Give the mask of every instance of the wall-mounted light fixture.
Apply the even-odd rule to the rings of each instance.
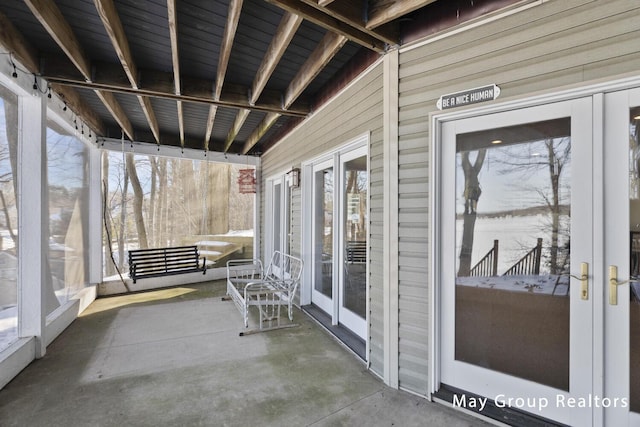
[[[301,172],[299,168],[293,168],[286,174],[290,176],[289,182],[289,186],[293,188],[298,188],[300,185],[300,172]]]

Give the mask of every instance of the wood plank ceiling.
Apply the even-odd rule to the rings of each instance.
[[[261,154],[290,127],[303,119],[324,99],[378,56],[399,45],[410,34],[436,26],[455,12],[459,20],[461,7],[434,0],[201,0],[0,0],[0,43],[21,65],[21,70],[45,79],[82,121],[99,137],[125,137],[130,140],[213,151],[252,154]],[[464,1],[462,10],[472,17],[514,2],[505,0]]]

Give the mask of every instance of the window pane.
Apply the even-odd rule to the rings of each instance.
[[[343,299],[345,307],[365,319],[366,314],[366,261],[367,229],[367,192],[368,184],[367,161],[366,155],[345,163],[343,180],[345,205],[344,225],[345,243],[345,274],[343,290],[344,294]]]
[[[0,216],[0,351],[17,338],[17,274],[18,262],[16,249],[18,242],[18,215],[15,191],[17,171],[18,111],[17,97],[7,89],[0,85],[0,201],[1,205]]]
[[[640,119],[640,107],[632,109],[630,116],[629,136],[630,146],[630,196],[630,233],[631,237],[630,266],[631,281],[630,322],[630,406],[634,412],[640,412],[640,370],[637,366],[640,366],[640,136],[640,127],[638,123]]]
[[[74,136],[65,132],[51,122],[47,130],[48,199],[49,235],[48,266],[44,265],[50,281],[46,287],[46,306],[48,314],[67,302],[88,283],[88,217],[89,213],[88,202],[89,197],[88,148]]]
[[[242,166],[202,161],[118,153],[112,152],[103,156],[103,170],[108,198],[107,233],[105,233],[105,277],[117,276],[115,265],[124,273],[128,271],[127,250],[139,248],[155,248],[186,245],[197,245],[201,256],[206,258],[209,268],[225,267],[228,259],[253,258],[254,236],[254,209],[255,193],[240,193],[238,181],[241,169],[250,169],[246,166]]]
[[[489,369],[509,374],[568,391],[569,375],[569,326],[570,212],[571,140],[569,135],[570,123],[569,118],[457,135],[456,216],[456,248],[457,256],[456,299],[456,359]]]
[[[314,192],[315,202],[313,226],[314,228],[314,255],[315,273],[314,288],[318,291],[332,299],[333,266],[333,168],[331,167],[315,172],[314,183],[315,187]]]

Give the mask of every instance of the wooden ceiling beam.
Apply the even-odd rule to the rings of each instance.
[[[267,83],[294,36],[302,21],[300,16],[285,12],[283,17],[269,46],[254,79],[249,99],[249,104],[254,106],[261,95]],[[227,151],[235,139],[246,119],[250,110],[243,109],[238,112],[235,122],[229,133],[225,142],[224,151]]]
[[[302,21],[302,17],[286,12],[283,17],[269,46],[264,56],[253,83],[250,99],[250,104],[255,104],[262,93],[268,81],[272,75],[294,36]]]
[[[437,0],[369,0],[369,13],[366,28],[373,29],[390,22],[407,14],[432,3]]]
[[[222,89],[224,84],[230,56],[237,29],[243,2],[242,0],[231,0],[229,6],[223,39],[221,45],[215,84],[214,97],[214,101],[219,101],[222,93]],[[209,144],[215,121],[217,110],[217,106],[211,106],[208,117],[207,122],[204,145],[205,151],[209,149]]]
[[[130,49],[129,43],[119,16],[115,7],[113,0],[93,0],[105,28],[132,88],[137,90],[138,86],[138,72],[137,67]],[[137,98],[147,120],[150,129],[157,143],[160,143],[160,136],[159,125],[149,98],[138,94]]]
[[[176,95],[180,96],[182,91],[181,84],[178,38],[177,29],[177,11],[176,0],[167,0],[167,4],[168,24],[171,48],[173,72],[174,78],[174,91]],[[184,126],[184,121],[182,101],[178,100],[177,103],[177,110],[179,130],[181,146],[184,146],[185,131]]]
[[[123,26],[116,9],[113,0],[94,0],[96,8],[122,66],[133,88],[137,88],[138,71],[130,49],[129,43],[124,30]]]
[[[101,136],[106,136],[106,127],[100,117],[87,103],[74,88],[53,83],[51,83],[52,90],[57,93],[66,105],[84,122],[93,130],[96,135]]]
[[[39,69],[38,52],[24,37],[7,17],[0,11],[0,43],[13,54],[14,58],[18,60],[22,64],[32,73],[38,73]]]
[[[284,108],[290,106],[347,41],[346,37],[330,32],[328,32],[314,50],[293,79],[286,91],[284,103]],[[247,140],[243,148],[243,154],[247,154],[276,122],[281,115],[276,113],[271,113],[266,115],[263,120],[254,131]]]
[[[237,114],[233,124],[228,134],[223,148],[223,152],[227,152],[232,144],[249,114],[251,110],[245,109],[240,109]]]
[[[274,113],[268,113],[265,117],[252,133],[247,139],[243,148],[242,154],[247,154],[259,141],[281,116],[280,114]]]
[[[285,93],[284,104],[285,109],[292,105],[294,101],[298,98],[311,82],[330,61],[337,53],[347,41],[346,37],[331,32],[327,32],[321,41],[305,62],[302,67],[290,83]]]
[[[297,0],[266,0],[266,1],[294,14],[299,15],[308,20],[332,32],[340,35],[362,46],[380,53],[386,52],[386,42],[368,33],[358,29],[344,22],[305,2]]]
[[[86,80],[91,81],[91,70],[90,63],[72,29],[57,6],[55,2],[47,0],[23,0],[27,5],[34,15],[51,36],[83,75]]]
[[[113,93],[111,92],[100,90],[94,90],[95,93],[103,103],[115,120],[131,141],[135,140],[133,128],[131,123],[123,109],[116,99]]]
[[[274,112],[284,115],[298,117],[306,117],[310,111],[308,105],[303,102],[298,102],[286,109],[282,106],[282,95],[278,92],[269,91],[269,93],[264,92],[259,102],[253,105],[249,104],[247,94],[249,90],[239,91],[229,84],[223,92],[220,100],[214,101],[211,88],[198,79],[194,79],[194,85],[191,89],[185,83],[182,95],[174,94],[172,88],[168,88],[166,82],[162,80],[144,79],[145,73],[141,73],[142,77],[139,89],[134,89],[117,78],[105,78],[97,74],[94,82],[88,82],[72,74],[61,73],[59,69],[49,74],[46,67],[42,76],[48,80],[64,86],[97,90],[96,89],[125,94],[170,99],[177,101],[202,103],[220,107],[244,109],[266,112]],[[183,83],[188,82],[183,77]]]
[[[13,54],[14,59],[24,66],[30,73],[39,74],[39,63],[37,51],[26,39],[22,34],[4,14],[0,12],[0,44]],[[97,114],[79,95],[73,88],[69,87],[52,84],[51,87],[74,113],[91,128],[96,135],[104,136],[107,133],[104,124]]]
[[[229,6],[227,20],[224,34],[221,46],[221,50],[219,58],[216,79],[215,91],[214,98],[219,99],[225,79],[234,39],[236,34],[241,11],[243,2],[242,0],[231,0]]]
[[[344,1],[331,3],[323,6],[318,3],[317,0],[300,0],[309,6],[313,7],[339,21],[373,37],[382,41],[388,45],[393,46],[400,44],[399,26],[387,26],[374,29],[367,27],[365,22],[366,12],[361,8],[361,3],[355,2],[346,2]]]
[[[35,16],[80,72],[87,82],[91,82],[91,69],[90,62],[83,51],[80,43],[70,26],[55,3],[56,2],[45,0],[24,0]],[[96,95],[101,99],[116,121],[131,140],[135,139],[132,125],[126,114],[115,98],[112,93],[95,90]]]

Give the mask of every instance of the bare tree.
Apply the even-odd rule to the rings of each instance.
[[[113,260],[112,253],[112,248],[111,233],[113,225],[111,220],[111,216],[107,210],[108,206],[103,206],[104,211],[103,220],[106,233],[105,234],[104,257],[105,260]],[[108,203],[109,197],[109,156],[108,152],[102,152],[102,165],[103,187],[104,196],[103,198],[105,205]],[[105,264],[105,275],[110,276],[116,273],[116,266],[111,262],[107,261]]]
[[[167,242],[166,227],[168,215],[168,205],[167,201],[168,191],[167,162],[167,158],[160,158],[158,161],[158,191],[160,196],[158,202],[158,208],[159,216],[158,220],[159,224],[155,227],[158,234],[158,240],[156,241],[159,246],[166,246]]]
[[[148,248],[148,242],[144,220],[143,211],[143,206],[144,196],[138,175],[136,170],[135,159],[133,153],[128,153],[126,157],[126,162],[127,174],[129,177],[134,194],[133,205],[133,211],[139,246],[141,248]]]
[[[148,158],[150,166],[150,172],[151,176],[149,200],[149,204],[147,212],[147,221],[148,239],[151,245],[156,245],[157,233],[156,227],[157,205],[157,193],[156,189],[157,185],[157,179],[158,169],[156,156],[149,155]]]
[[[509,174],[518,176],[513,182],[520,182],[519,189],[520,194],[530,193],[538,204],[543,203],[550,215],[550,223],[548,227],[550,234],[550,245],[549,266],[551,275],[561,273],[568,261],[569,251],[568,245],[561,244],[561,237],[564,235],[568,237],[568,231],[561,221],[567,201],[564,196],[566,192],[565,175],[570,163],[571,153],[570,137],[563,138],[548,138],[540,141],[536,144],[517,145],[501,149],[501,154],[498,161],[501,169],[499,173],[504,175]],[[531,186],[528,179],[544,171],[548,173],[549,179],[548,184],[540,183]],[[564,250],[564,257],[560,260],[560,254]]]
[[[230,216],[229,211],[229,200],[231,192],[231,166],[226,164],[219,164],[214,167],[210,168],[208,181],[207,185],[210,203],[210,208],[208,214],[208,229],[211,234],[220,234],[227,233],[229,229]]]
[[[127,228],[126,226],[128,198],[128,192],[129,176],[123,163],[123,183],[121,191],[120,216],[120,227],[118,239],[118,253],[119,269],[123,269],[124,265],[125,249],[126,239],[125,239]]]
[[[461,248],[459,258],[459,265],[458,276],[469,276],[471,268],[471,261],[474,237],[474,232],[477,213],[477,205],[481,192],[478,176],[483,165],[486,154],[486,149],[481,149],[477,151],[477,155],[474,163],[472,164],[469,157],[470,151],[461,152],[461,164],[464,175],[464,187],[465,209],[463,216],[463,231]]]

